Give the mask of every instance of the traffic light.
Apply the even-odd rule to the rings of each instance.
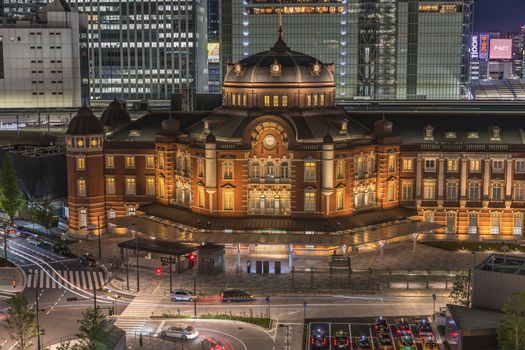
[[[196,255],[191,254],[189,255],[188,256],[189,266],[191,267],[195,266],[196,260]]]
[[[14,289],[15,287],[16,289],[17,283],[16,279],[13,279],[12,282],[12,286]]]
[[[157,276],[161,275],[161,274],[163,270],[161,267],[157,267],[156,270],[156,274]]]

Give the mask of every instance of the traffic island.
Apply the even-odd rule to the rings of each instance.
[[[27,276],[23,270],[12,263],[0,257],[0,293],[5,294],[10,294],[10,295],[18,293],[23,292],[27,283]]]
[[[252,312],[254,311],[252,310],[248,313],[244,312],[239,315],[235,315],[231,313],[227,314],[221,313],[211,314],[213,313],[203,314],[198,317],[193,317],[189,315],[180,313],[180,311],[176,313],[164,313],[160,315],[153,315],[149,317],[152,319],[191,319],[214,320],[237,321],[252,324],[260,327],[266,329],[270,329],[272,322],[271,318],[265,317],[262,313],[258,316]]]

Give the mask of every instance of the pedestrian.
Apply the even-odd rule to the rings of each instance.
[[[142,332],[139,336],[139,345],[142,349],[143,345],[143,341]]]

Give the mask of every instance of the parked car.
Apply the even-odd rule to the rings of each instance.
[[[42,241],[38,240],[40,239],[30,237],[26,239],[28,240],[27,241],[30,245],[39,246],[42,244]]]
[[[331,348],[338,350],[349,350],[350,348],[350,338],[348,333],[341,331],[337,331],[333,339],[333,347]]]
[[[195,339],[199,334],[199,333],[194,327],[190,325],[186,325],[178,324],[179,325],[172,326],[167,329],[162,331],[161,335],[165,337],[179,338],[184,340],[191,339]]]
[[[8,233],[6,234],[10,237],[19,237],[20,235],[20,233],[18,229],[14,227],[6,227],[3,231]]]
[[[97,261],[97,260],[92,254],[88,253],[84,253],[80,255],[79,258],[80,263],[81,263],[88,266],[96,266],[98,262]]]
[[[428,335],[432,335],[433,333],[431,326],[427,320],[424,319],[416,323],[416,327],[418,331],[419,337],[423,337]]]
[[[193,295],[190,291],[179,289],[181,290],[174,290],[170,295],[171,301],[187,301],[191,302],[197,299],[197,297]]]
[[[225,290],[220,293],[220,297],[222,302],[237,302],[252,301],[256,299],[253,296],[249,294],[245,291],[240,289],[229,289]]]
[[[392,339],[389,333],[378,333],[378,337],[379,347],[380,350],[393,350],[394,348],[393,344]]]
[[[386,318],[385,318],[381,316],[377,318],[376,318],[374,326],[377,333],[382,332],[388,332],[389,330],[389,325]]]
[[[371,346],[371,345],[367,337],[365,336],[361,336],[356,342],[356,347],[354,347],[358,350],[368,350],[372,349]]]
[[[327,332],[325,329],[319,328],[315,328],[317,329],[312,330],[310,337],[310,348],[313,350],[324,350],[329,348],[329,341],[328,337]]]

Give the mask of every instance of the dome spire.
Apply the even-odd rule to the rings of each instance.
[[[285,51],[289,50],[289,48],[283,39],[283,27],[281,23],[279,24],[278,29],[278,38],[272,49],[272,50],[277,51]],[[281,22],[281,17],[279,21],[280,22]]]

